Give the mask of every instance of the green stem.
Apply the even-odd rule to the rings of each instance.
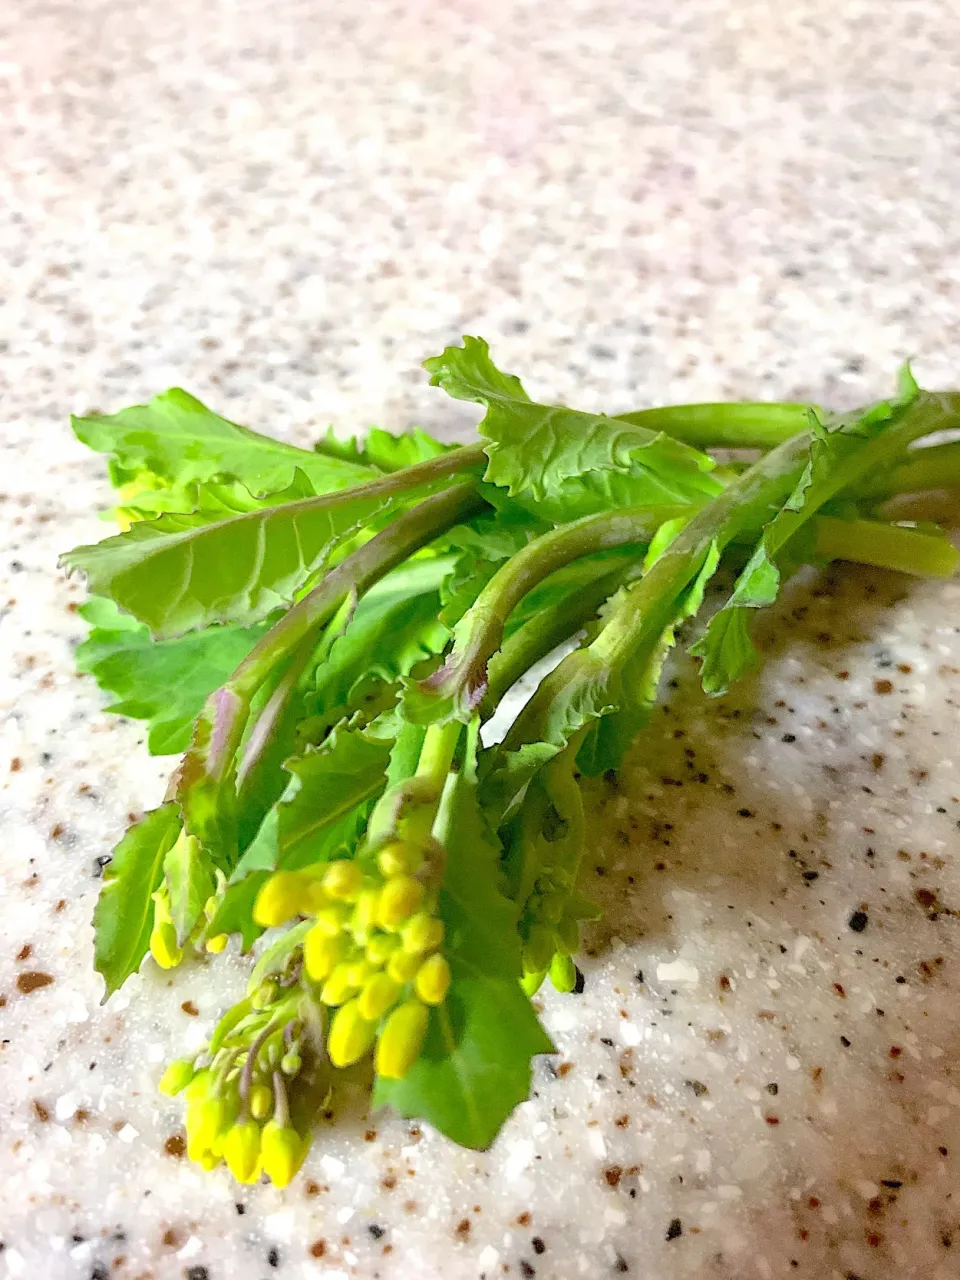
[[[584,584],[573,594],[540,611],[509,637],[490,661],[486,691],[478,708],[482,718],[487,719],[493,714],[506,692],[536,663],[558,646],[575,635],[596,615],[603,603],[613,595],[634,566],[628,564],[611,573],[605,565],[593,583]]]
[[[960,442],[954,442],[918,448],[906,454],[905,460],[886,475],[879,475],[858,492],[857,496],[878,499],[904,493],[919,493],[924,491],[960,487]]]
[[[860,520],[845,520],[819,515],[814,522],[816,538],[815,553],[818,558],[829,560],[846,560],[921,576],[951,578],[960,564],[960,553],[945,537],[927,534],[918,530],[876,521]]]
[[[699,449],[726,448],[771,449],[803,431],[808,424],[809,405],[789,403],[744,402],[740,403],[712,403],[662,407],[616,415],[616,419],[656,432],[660,432]]]
[[[613,548],[648,543],[663,523],[688,513],[691,507],[682,505],[646,505],[587,516],[539,536],[514,555],[496,572],[456,627],[454,648],[442,667],[420,683],[416,696],[406,699],[407,711],[426,720],[450,714],[465,722],[471,716],[483,695],[487,684],[487,662],[501,645],[505,622],[520,600],[545,578],[575,560]]]

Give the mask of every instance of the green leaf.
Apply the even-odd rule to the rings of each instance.
[[[631,496],[631,505],[702,500],[719,492],[721,485],[707,474],[715,466],[711,458],[675,440],[613,418],[532,402],[517,377],[500,372],[490,359],[486,341],[467,336],[462,347],[447,347],[441,355],[423,362],[433,385],[439,385],[454,398],[479,402],[488,410],[478,429],[489,442],[486,452],[490,461],[484,479],[505,488],[510,495],[524,494],[537,501],[562,494],[563,482],[606,471],[629,473],[636,487]],[[576,513],[590,514],[596,507]]]
[[[61,558],[67,569],[85,572],[91,592],[112,598],[121,608],[149,626],[155,636],[166,637],[218,622],[248,624],[259,621],[277,607],[291,602],[296,592],[337,545],[392,502],[379,494],[343,502],[336,496],[302,497],[309,488],[302,472],[294,485],[282,493],[271,495],[269,506],[254,502],[242,486],[206,486],[198,496],[208,505],[191,514],[169,514],[133,525],[128,531],[95,545],[78,547]]]
[[[419,428],[398,435],[373,426],[364,439],[336,437],[331,427],[323,439],[314,446],[315,450],[326,455],[385,472],[392,472],[439,455],[456,447],[436,440]]]
[[[153,902],[151,896],[161,882],[164,858],[177,839],[182,827],[178,806],[170,802],[148,813],[129,828],[114,850],[112,861],[105,866],[100,894],[94,911],[95,949],[95,967],[106,982],[105,999],[119,988],[131,974],[137,971],[148,949],[153,920]]]
[[[517,932],[517,908],[500,891],[499,847],[486,824],[477,799],[474,741],[461,773],[447,790],[437,832],[447,849],[448,865],[438,909],[446,928],[445,952],[454,978],[445,1003],[431,1013],[430,1027],[421,1055],[402,1080],[376,1079],[373,1105],[389,1104],[404,1116],[423,1118],[458,1144],[480,1150],[489,1147],[512,1110],[529,1095],[532,1056],[555,1051],[520,986],[520,941]]]
[[[323,493],[346,488],[372,478],[372,470],[353,461],[305,450],[257,433],[219,417],[187,392],[175,387],[159,395],[146,404],[133,406],[112,415],[96,414],[71,419],[77,438],[93,450],[111,455],[114,484],[128,483],[143,472],[174,486],[203,483],[217,477],[233,477],[255,494],[275,493],[290,486],[298,469],[308,477],[314,492]]]
[[[454,556],[432,557],[412,560],[377,583],[360,600],[343,634],[334,643],[328,657],[317,669],[316,690],[307,700],[310,713],[317,716],[343,715],[357,708],[365,691],[376,681],[393,684],[425,659],[442,651],[450,636],[450,630],[439,620],[441,592],[454,567]]]
[[[187,749],[191,727],[208,694],[224,682],[265,631],[265,625],[246,628],[231,626],[212,627],[172,640],[153,641],[146,626],[120,611],[111,600],[95,597],[80,606],[79,613],[92,627],[89,636],[76,650],[77,670],[93,676],[102,690],[116,698],[105,710],[148,722],[148,748],[153,755],[175,754]]]
[[[287,762],[285,768],[292,775],[286,791],[265,819],[259,831],[232,874],[231,880],[234,884],[253,871],[297,868],[328,860],[357,841],[365,823],[370,803],[384,787],[392,743],[343,723],[336,727],[321,746]]]
[[[212,864],[195,839],[182,834],[166,855],[163,864],[163,877],[169,895],[171,917],[177,933],[178,945],[183,946],[201,917],[206,902],[214,890],[215,880]]]
[[[260,889],[270,873],[263,871],[252,871],[243,879],[227,886],[207,927],[206,934],[211,937],[224,933],[241,935],[243,951],[247,952],[264,931],[253,919],[253,908]]]

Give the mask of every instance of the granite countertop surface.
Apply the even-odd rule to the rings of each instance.
[[[154,1090],[164,1058],[198,1044],[243,982],[243,962],[161,975],[150,965],[104,1008],[92,962],[90,918],[102,860],[131,813],[158,802],[168,762],[148,758],[140,725],[105,715],[97,688],[72,672],[82,586],[56,570],[57,552],[103,535],[104,466],[71,438],[69,412],[131,404],[179,383],[229,416],[296,441],[376,423],[463,434],[474,418],[429,388],[418,362],[466,331],[488,336],[500,361],[547,395],[611,412],[664,400],[803,397],[844,407],[885,392],[904,355],[933,387],[960,382],[960,19],[951,4],[847,0],[677,0],[673,5],[521,0],[339,4],[327,0],[8,1],[0,13],[0,696],[0,1275],[41,1280],[433,1280],[634,1276],[647,1280],[946,1280],[960,1276],[960,753],[960,588],[841,567],[793,586],[762,624],[763,672],[707,706],[679,658],[660,711],[617,782],[593,784],[589,886],[609,912],[590,940],[582,995],[545,997],[543,1015],[560,1053],[537,1062],[533,1090],[489,1153],[471,1153],[389,1115],[347,1117],[318,1139],[302,1176],[285,1192],[200,1173],[181,1158],[180,1107]]]

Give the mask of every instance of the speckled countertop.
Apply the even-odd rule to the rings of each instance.
[[[761,676],[705,707],[683,662],[619,786],[598,783],[589,874],[609,913],[586,958],[583,995],[547,998],[544,1017],[560,1049],[490,1154],[467,1153],[389,1116],[343,1116],[290,1190],[238,1188],[181,1160],[178,1107],[154,1093],[162,1058],[199,1041],[242,980],[239,964],[216,989],[198,969],[163,978],[149,968],[104,1009],[91,965],[91,917],[99,865],[128,815],[158,801],[166,763],[147,759],[138,725],[103,716],[96,687],[71,673],[81,587],[55,571],[56,552],[104,532],[93,513],[107,498],[101,464],[71,440],[68,411],[117,407],[179,382],[230,416],[302,441],[330,423],[463,431],[471,416],[427,388],[417,362],[464,331],[486,334],[500,359],[549,395],[611,410],[666,399],[799,396],[846,405],[883,391],[904,354],[933,386],[960,382],[960,98],[960,18],[937,0],[627,3],[334,3],[329,0],[8,1],[0,14],[0,711],[0,1275],[41,1280],[386,1280],[637,1275],[645,1280],[946,1280],[960,1276],[960,752],[960,588],[842,570],[794,587],[763,627],[768,662]]]

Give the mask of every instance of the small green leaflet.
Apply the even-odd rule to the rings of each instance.
[[[490,359],[488,345],[483,339],[465,336],[462,347],[447,347],[441,355],[424,361],[433,385],[441,386],[452,397],[484,404],[487,412],[477,430],[490,442],[486,450],[489,461],[485,479],[506,489],[510,495],[527,495],[536,501],[561,494],[564,482],[602,471],[629,472],[637,489],[631,494],[631,504],[702,500],[719,492],[720,484],[706,474],[715,466],[711,458],[676,441],[613,418],[532,402],[517,377],[500,372]]]
[[[479,1150],[489,1147],[514,1107],[529,1095],[532,1056],[555,1051],[519,984],[520,952],[516,907],[500,891],[499,851],[478,804],[475,766],[476,726],[471,727],[473,741],[464,768],[447,792],[437,831],[448,852],[447,873],[438,908],[447,930],[444,951],[452,967],[453,983],[444,1005],[432,1011],[429,1032],[420,1057],[402,1080],[376,1079],[373,1105],[389,1104],[405,1117],[423,1118],[458,1144]]]
[[[392,472],[429,459],[456,447],[436,440],[419,428],[396,435],[380,428],[372,427],[362,442],[355,438],[339,439],[330,428],[325,437],[314,446],[315,450],[329,456],[386,472]]]
[[[274,806],[230,878],[235,883],[254,870],[295,869],[329,859],[356,840],[366,816],[366,803],[382,790],[392,743],[343,723],[337,726],[321,746],[287,762],[285,768],[292,776],[285,793]]]
[[[362,496],[344,503],[337,494],[310,498],[306,475],[299,472],[295,484],[284,492],[271,495],[268,505],[253,502],[242,486],[206,486],[198,495],[206,505],[192,514],[168,513],[152,521],[138,522],[126,532],[93,545],[76,548],[61,560],[68,569],[85,572],[92,593],[107,596],[150,628],[156,637],[167,637],[221,621],[249,625],[292,599],[295,593],[341,541],[391,504],[382,495]]]
[[[442,650],[451,633],[439,619],[441,592],[455,565],[453,556],[432,557],[414,560],[384,578],[362,597],[344,633],[334,642],[327,660],[318,668],[315,692],[310,694],[306,703],[312,715],[345,714],[355,708],[363,691],[375,680],[391,684],[408,674],[419,662]]]
[[[104,978],[106,986],[105,999],[119,988],[131,974],[137,971],[148,950],[153,921],[153,902],[151,896],[161,882],[164,859],[181,832],[181,821],[178,806],[170,802],[150,812],[130,827],[114,850],[112,860],[105,866],[100,894],[94,912],[95,946],[95,967]]]
[[[116,698],[106,709],[113,713],[149,721],[148,746],[153,755],[175,754],[187,749],[192,724],[208,695],[228,678],[266,629],[265,625],[246,628],[231,626],[212,627],[172,640],[153,641],[146,626],[120,611],[112,601],[94,596],[81,606],[78,613],[92,626],[88,638],[79,645],[76,654],[78,672],[92,675],[101,689]]]
[[[163,859],[163,878],[169,895],[171,916],[180,946],[184,945],[203,913],[204,906],[215,886],[215,879],[211,863],[195,839],[182,833]]]
[[[146,405],[132,406],[112,415],[96,414],[71,419],[76,437],[93,450],[112,455],[111,476],[116,485],[127,483],[146,472],[169,484],[181,486],[209,481],[216,477],[233,477],[255,494],[276,493],[290,486],[298,469],[307,476],[314,492],[323,493],[346,488],[372,478],[374,472],[354,461],[305,450],[257,433],[219,417],[182,389],[173,388],[155,397]]]

